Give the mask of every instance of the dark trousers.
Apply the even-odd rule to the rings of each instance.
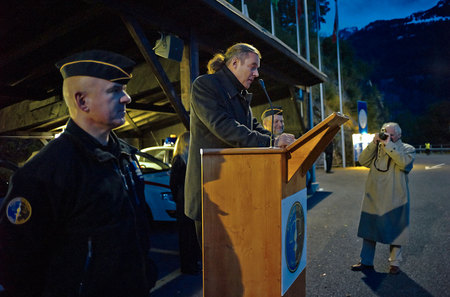
[[[181,272],[186,273],[194,273],[198,272],[199,267],[197,263],[201,258],[201,250],[197,241],[196,226],[193,220],[188,217],[184,214],[184,207],[177,207],[177,220],[178,232],[179,244],[180,264]]]
[[[197,221],[196,219],[195,224],[195,226],[197,238],[198,244],[200,247],[201,250],[202,248],[202,221]]]
[[[331,171],[332,166],[333,154],[331,153],[326,153],[325,157],[326,163],[326,171],[329,172]]]

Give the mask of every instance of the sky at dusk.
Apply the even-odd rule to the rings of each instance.
[[[427,10],[435,6],[438,2],[438,0],[378,0],[374,1],[366,0],[338,0],[339,25],[339,29],[350,27],[358,27],[359,30],[372,22],[378,20],[388,20],[407,17],[416,12]],[[331,9],[325,16],[326,24],[322,24],[321,29],[321,35],[327,36],[332,35],[335,15],[335,0],[329,0]]]

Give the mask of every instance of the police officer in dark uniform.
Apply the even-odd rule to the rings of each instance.
[[[56,64],[64,78],[63,95],[71,115],[63,134],[45,147],[13,176],[9,191],[0,208],[0,283],[11,296],[147,296],[156,279],[155,266],[148,256],[150,246],[149,239],[148,209],[144,199],[143,180],[135,155],[136,150],[115,135],[111,130],[125,123],[125,107],[131,100],[125,89],[135,63],[126,57],[110,52],[96,50],[76,54]]]

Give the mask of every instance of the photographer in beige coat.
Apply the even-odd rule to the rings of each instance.
[[[399,265],[402,258],[401,246],[407,243],[409,227],[409,203],[408,174],[412,169],[415,156],[415,148],[401,141],[401,129],[399,125],[391,122],[383,125],[380,133],[376,134],[372,142],[364,149],[359,158],[359,163],[363,166],[370,168],[366,183],[365,194],[363,199],[361,216],[357,235],[363,239],[360,262],[350,268],[355,271],[360,271],[373,268],[373,264],[376,242],[390,244],[390,267],[389,274],[396,274],[400,272]]]

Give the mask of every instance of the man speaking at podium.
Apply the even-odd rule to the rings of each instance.
[[[217,53],[208,63],[208,74],[200,76],[194,81],[191,94],[190,119],[190,126],[191,142],[187,167],[185,187],[185,214],[195,221],[198,240],[201,244],[201,162],[200,149],[215,148],[262,147],[269,147],[271,139],[270,132],[264,129],[253,116],[250,106],[252,95],[247,90],[255,79],[259,76],[258,69],[260,65],[261,54],[256,48],[249,44],[243,43],[238,43],[228,48],[225,54]],[[284,147],[295,141],[294,134],[281,134],[274,139],[274,146]]]

